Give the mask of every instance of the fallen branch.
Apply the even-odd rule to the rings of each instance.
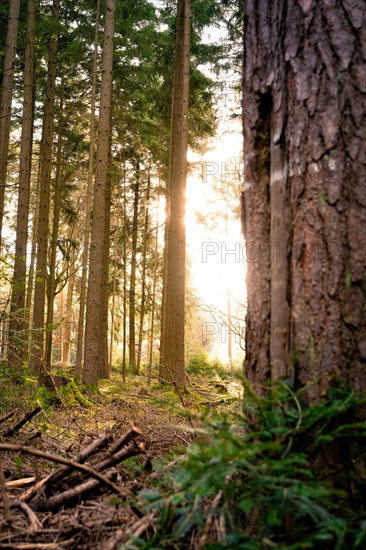
[[[71,500],[84,494],[98,487],[99,482],[94,479],[92,480],[88,480],[76,486],[56,495],[44,500],[40,500],[36,501],[31,504],[33,510],[42,511],[46,510],[48,511],[60,506]],[[98,468],[107,469],[126,459],[139,454],[145,452],[141,444],[139,446],[133,441],[127,448],[123,449],[109,459],[102,462],[98,465],[95,465],[94,468]],[[113,476],[113,472],[108,472],[105,476],[108,480]],[[126,492],[120,490],[120,494],[125,498],[129,496]]]
[[[13,410],[1,417],[0,418],[0,424],[13,417],[18,411],[18,409],[15,409]]]
[[[36,476],[31,476],[33,477],[29,477],[15,480],[8,481],[4,484],[6,488],[19,488],[23,487],[32,483],[36,480]]]
[[[71,465],[67,466],[66,465],[57,470],[39,481],[21,496],[20,500],[27,502],[31,501],[41,489],[46,486],[61,480],[73,469]],[[103,432],[100,437],[95,440],[78,454],[73,457],[73,461],[79,463],[83,463],[111,440],[112,436],[109,432]]]
[[[30,524],[28,528],[28,532],[31,534],[34,533],[40,529],[41,529],[42,525],[41,523],[32,509],[25,503],[17,499],[17,500],[12,503],[13,507],[17,506],[18,507],[26,514],[29,520]]]
[[[31,506],[34,511],[50,511],[61,506],[62,505],[71,500],[97,488],[101,484],[95,479],[89,479],[83,483],[51,497],[47,499],[43,500],[38,500],[31,502]],[[109,481],[113,476],[115,472],[108,472],[104,477]],[[119,491],[119,495],[127,499],[128,494],[120,490]]]
[[[42,407],[39,405],[33,410],[29,412],[25,415],[18,421],[14,424],[8,428],[2,431],[0,435],[7,437],[12,436],[17,432],[36,415],[40,412],[42,411]]]
[[[16,444],[12,444],[0,443],[0,451],[5,451],[18,452],[31,455],[65,465],[83,472],[96,479],[113,490],[116,494],[121,494],[120,489],[109,480],[93,468],[84,464],[80,464],[72,460],[46,453],[37,449]]]
[[[142,435],[142,432],[136,427],[132,425],[131,429],[129,430],[124,434],[117,440],[116,440],[110,448],[107,453],[107,456],[113,455],[117,452],[124,446],[134,439],[139,435]]]
[[[141,443],[138,447],[134,441],[127,447],[122,449],[114,454],[95,464],[93,464],[93,468],[97,471],[100,472],[114,466],[120,462],[132,456],[136,456],[138,454],[145,453],[145,449]]]

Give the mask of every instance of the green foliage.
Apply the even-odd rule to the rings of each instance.
[[[221,378],[227,378],[229,374],[227,370],[218,360],[210,361],[208,357],[205,352],[200,352],[191,357],[188,364],[187,369],[187,373],[191,374],[209,376],[218,376]]]
[[[68,382],[60,386],[56,391],[47,387],[42,385],[38,388],[34,397],[34,402],[40,402],[43,408],[48,408],[52,406],[56,406],[61,403],[69,408],[82,406],[85,407],[89,407],[93,405],[93,402],[82,394],[79,388],[74,380],[69,380]]]
[[[302,394],[296,395],[283,383],[269,392],[267,399],[260,399],[246,386],[246,405],[243,417],[233,424],[229,418],[217,420],[209,424],[195,443],[189,447],[187,454],[180,466],[164,479],[160,490],[145,491],[140,497],[147,509],[159,511],[160,528],[149,541],[139,541],[140,548],[158,548],[196,547],[191,541],[197,542],[197,547],[260,550],[267,547],[295,550],[303,548],[323,549],[364,548],[366,543],[365,500],[366,482],[362,477],[366,432],[366,423],[356,421],[355,412],[363,401],[349,390],[331,389],[325,400],[311,407],[305,405]],[[226,526],[224,530],[213,529],[215,523]],[[205,547],[200,545],[205,539]]]
[[[34,394],[34,390],[36,383],[36,379],[27,369],[23,369],[22,372],[15,372],[10,369],[6,361],[0,361],[0,414],[19,407],[19,396],[22,395],[21,403],[22,407],[29,410],[32,406],[32,398]]]

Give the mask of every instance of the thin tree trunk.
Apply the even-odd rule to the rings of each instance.
[[[25,325],[28,330],[33,324],[33,311],[32,304],[35,271],[37,243],[38,227],[40,199],[40,171],[38,171],[37,175],[36,194],[35,192],[36,201],[32,223],[32,238],[30,259],[25,304]],[[29,329],[28,334],[28,355],[30,354],[32,342],[32,333]]]
[[[148,238],[149,222],[149,211],[150,189],[151,182],[150,179],[150,168],[149,166],[147,187],[146,196],[146,206],[143,243],[142,262],[142,289],[140,310],[139,329],[138,343],[137,364],[137,372],[140,372],[142,354],[143,334],[145,311],[146,287],[146,274],[147,268],[146,263],[147,251],[149,236]]]
[[[15,62],[17,43],[20,8],[20,0],[10,0],[9,9],[7,33],[3,75],[0,105],[0,253],[1,251],[1,242],[5,200],[6,179],[7,171],[8,155],[10,132],[11,107],[12,101]]]
[[[138,212],[140,185],[140,168],[139,161],[136,160],[134,193],[133,216],[131,248],[130,286],[129,293],[129,365],[134,375],[139,373],[136,362],[136,348],[135,325],[135,313],[136,273],[137,237],[138,239]]]
[[[46,289],[47,250],[48,246],[49,219],[50,197],[50,186],[52,166],[52,153],[54,118],[55,85],[57,61],[58,37],[54,32],[51,38],[49,50],[48,71],[44,110],[41,144],[40,167],[40,196],[37,243],[37,260],[34,298],[33,327],[34,331],[30,363],[32,370],[37,373],[41,371],[43,363],[44,333],[44,320]],[[53,0],[53,18],[58,22],[60,15],[60,0]]]
[[[52,354],[52,350],[54,311],[54,303],[57,283],[56,278],[56,265],[57,243],[59,228],[61,202],[62,182],[62,164],[63,158],[62,154],[63,140],[63,91],[64,83],[62,79],[60,89],[60,97],[58,131],[56,162],[56,168],[54,188],[54,201],[53,216],[52,231],[50,249],[49,273],[47,295],[46,333],[45,365],[47,370],[51,368]]]
[[[19,186],[18,198],[15,253],[12,289],[12,298],[10,314],[10,333],[8,363],[10,368],[19,370],[25,360],[27,348],[27,339],[23,332],[27,328],[25,314],[26,274],[27,264],[26,260],[28,236],[28,224],[32,150],[33,132],[34,90],[35,30],[36,13],[35,0],[28,0],[27,25],[27,34],[24,65],[24,88],[22,122],[22,130],[20,150]]]
[[[103,259],[102,282],[102,296],[101,319],[101,326],[105,328],[102,333],[101,338],[102,354],[103,358],[101,365],[100,378],[108,378],[110,374],[109,366],[108,343],[109,304],[109,263],[110,259],[109,255],[110,247],[110,221],[111,199],[111,189],[110,168],[109,165],[106,190],[105,213],[105,226],[103,248]]]
[[[108,262],[106,262],[106,256],[109,251],[104,250],[109,229],[106,213],[106,207],[109,201],[109,193],[108,189],[109,179],[108,173],[109,163],[112,81],[114,28],[114,19],[116,4],[115,0],[106,0],[106,9],[102,71],[101,93],[97,150],[95,183],[94,188],[93,215],[91,231],[90,264],[87,298],[86,317],[85,347],[83,375],[83,382],[96,385],[105,370],[106,366],[103,362],[108,361],[108,348],[106,348],[108,328],[104,316],[105,296],[106,270],[108,276]]]
[[[166,268],[166,302],[162,326],[161,345],[161,359],[160,374],[161,378],[174,382],[177,387],[184,387],[185,381],[184,349],[185,301],[185,227],[184,223],[187,164],[188,129],[189,77],[190,45],[190,0],[178,0],[177,7],[176,47],[174,77],[171,141],[170,150],[169,172],[168,203],[169,210],[168,214]]]
[[[126,380],[126,359],[127,355],[126,351],[127,345],[127,192],[126,169],[126,165],[125,154],[123,157],[123,223],[124,227],[123,238],[123,338],[122,361],[122,372],[123,382],[127,381]]]
[[[110,338],[109,359],[109,369],[113,368],[112,367],[112,363],[114,342],[115,318],[116,297],[117,287],[117,280],[118,268],[117,266],[120,255],[119,237],[120,229],[120,211],[124,208],[121,204],[121,189],[119,185],[117,190],[116,205],[116,236],[114,248],[114,261],[113,284],[112,293],[111,316]]]
[[[66,305],[64,317],[64,323],[62,323],[63,331],[63,337],[61,341],[62,351],[61,360],[63,364],[70,364],[71,333],[72,322],[73,312],[73,294],[75,283],[76,272],[73,270],[68,280],[66,301]],[[74,264],[76,252],[73,248],[71,255],[71,264]]]
[[[153,351],[155,326],[156,292],[157,283],[158,275],[158,245],[159,223],[159,212],[160,194],[158,197],[156,221],[154,253],[155,253],[154,271],[153,280],[153,285],[151,297],[151,319],[150,324],[149,343],[148,366],[148,384],[151,384],[152,371]]]
[[[80,297],[78,331],[75,372],[76,376],[81,377],[83,366],[84,342],[84,334],[87,284],[89,254],[91,227],[91,216],[93,197],[93,180],[94,164],[95,142],[95,118],[96,98],[98,53],[99,33],[100,5],[100,0],[97,0],[95,29],[92,80],[92,94],[91,103],[90,126],[89,159],[87,185],[87,199],[85,219],[84,240],[82,262],[82,273],[80,289]]]

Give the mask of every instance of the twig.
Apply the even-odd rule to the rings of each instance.
[[[15,480],[8,481],[4,484],[6,488],[19,488],[23,487],[32,483],[36,480],[36,476],[31,476],[33,477],[29,477]]]
[[[18,409],[15,409],[13,410],[1,417],[0,418],[0,424],[4,422],[14,416],[18,411]]]
[[[30,524],[28,530],[30,534],[34,533],[39,530],[42,526],[42,525],[38,518],[34,512],[26,503],[21,501],[18,499],[12,503],[13,507],[17,506],[18,507],[26,514],[29,520]]]
[[[33,410],[27,413],[24,417],[14,424],[8,428],[2,431],[1,434],[5,437],[13,436],[16,432],[17,432],[28,422],[37,414],[42,411],[42,407],[39,405]]]
[[[40,511],[49,511],[62,505],[69,501],[90,491],[96,488],[100,485],[100,482],[95,479],[89,479],[83,483],[76,486],[56,495],[49,498],[45,500],[38,500],[31,504],[33,510]],[[110,482],[110,478],[112,478],[115,472],[109,472],[105,475],[104,479]],[[121,497],[127,498],[128,494],[122,490],[118,490]]]
[[[20,497],[22,501],[28,502],[33,499],[38,492],[46,485],[59,481],[67,475],[73,468],[71,465],[67,466],[65,465],[55,472],[50,474],[38,482]],[[79,464],[86,462],[85,461],[102,447],[110,441],[112,437],[110,433],[104,432],[101,436],[92,442],[89,446],[84,449],[72,459]]]
[[[2,443],[0,446],[0,451],[5,451],[18,452],[27,454],[69,466],[85,473],[96,479],[111,489],[118,494],[122,494],[119,488],[93,468],[89,466],[75,462],[75,461],[47,453],[33,448],[15,444],[6,444]]]

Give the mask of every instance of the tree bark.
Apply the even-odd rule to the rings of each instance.
[[[28,234],[28,224],[32,150],[33,132],[34,90],[35,29],[36,13],[35,0],[28,0],[27,25],[27,33],[24,66],[24,88],[22,122],[22,130],[20,150],[19,185],[17,210],[16,237],[13,280],[12,285],[12,297],[10,314],[9,347],[8,363],[10,368],[19,370],[25,360],[27,348],[27,339],[23,333],[27,326],[25,316],[26,271],[27,267],[26,263]]]
[[[9,11],[4,64],[0,105],[0,249],[1,247],[1,242],[5,200],[6,178],[7,173],[8,153],[10,132],[11,109],[14,75],[14,69],[16,53],[18,32],[20,8],[20,0],[12,0],[9,5]]]
[[[114,19],[116,4],[115,0],[106,0],[106,10],[102,70],[101,94],[97,146],[96,167],[91,234],[90,263],[86,311],[85,354],[83,373],[83,382],[90,384],[96,384],[107,366],[102,363],[108,359],[108,351],[104,348],[107,340],[108,327],[105,321],[103,305],[105,279],[105,271],[108,267],[105,260],[105,243],[106,233],[109,229],[109,218],[106,214],[106,205],[108,201],[110,132],[112,85],[113,51],[114,33]]]
[[[260,384],[268,380],[288,379],[296,389],[313,382],[309,390],[310,400],[321,398],[331,383],[344,381],[358,390],[366,388],[366,353],[365,284],[366,252],[364,241],[366,231],[365,156],[361,141],[365,139],[366,117],[366,90],[364,36],[365,7],[361,1],[324,0],[316,3],[309,0],[267,1],[245,0],[244,38],[243,105],[245,178],[242,198],[248,265],[248,295],[246,369],[250,381]],[[249,246],[258,253],[256,261],[248,261]],[[270,258],[264,254],[263,245],[269,243]]]
[[[149,237],[149,211],[150,189],[151,184],[150,165],[148,171],[148,177],[146,195],[145,217],[143,241],[142,261],[141,286],[142,284],[140,310],[138,343],[137,358],[137,372],[140,372],[142,356],[143,334],[146,305],[146,294],[147,252]],[[155,273],[154,278],[157,277]]]
[[[177,0],[176,46],[174,76],[169,170],[168,193],[167,239],[165,245],[167,247],[165,273],[164,304],[162,318],[160,373],[161,378],[175,383],[179,387],[184,387],[185,381],[184,349],[185,301],[185,227],[184,223],[187,164],[188,130],[189,95],[190,32],[190,0]]]
[[[38,218],[36,274],[34,296],[33,327],[34,331],[32,345],[30,364],[33,371],[37,373],[41,371],[43,363],[44,333],[44,320],[46,289],[47,252],[48,246],[50,194],[50,188],[52,165],[52,154],[54,119],[55,84],[57,64],[58,36],[53,34],[50,41],[47,82],[45,99],[41,143],[40,172],[40,187],[39,192],[40,196]],[[60,0],[53,0],[53,17],[58,22],[60,15]]]
[[[44,360],[46,369],[49,370],[51,366],[52,358],[53,328],[52,327],[54,319],[54,302],[56,294],[57,281],[56,278],[56,265],[57,241],[59,234],[60,211],[61,207],[62,181],[62,173],[63,157],[62,153],[63,141],[63,128],[64,124],[63,117],[64,101],[63,94],[64,82],[62,77],[61,82],[58,129],[55,178],[54,185],[53,212],[51,241],[50,246],[50,261],[47,294],[46,334],[45,345],[45,358]]]
[[[130,276],[129,301],[129,366],[134,374],[139,374],[136,361],[136,345],[135,326],[136,322],[135,317],[135,311],[136,277],[137,251],[138,229],[139,200],[140,186],[140,164],[137,160],[135,170],[134,198],[133,209],[132,238],[131,239],[131,253]]]
[[[83,367],[85,315],[88,267],[90,242],[91,224],[91,217],[93,197],[93,179],[94,165],[95,143],[95,111],[96,103],[97,71],[99,34],[100,4],[100,0],[97,0],[94,43],[92,82],[92,91],[90,121],[89,156],[86,198],[87,199],[86,206],[84,236],[82,263],[82,273],[80,289],[80,297],[77,344],[75,371],[77,377],[81,376]]]

